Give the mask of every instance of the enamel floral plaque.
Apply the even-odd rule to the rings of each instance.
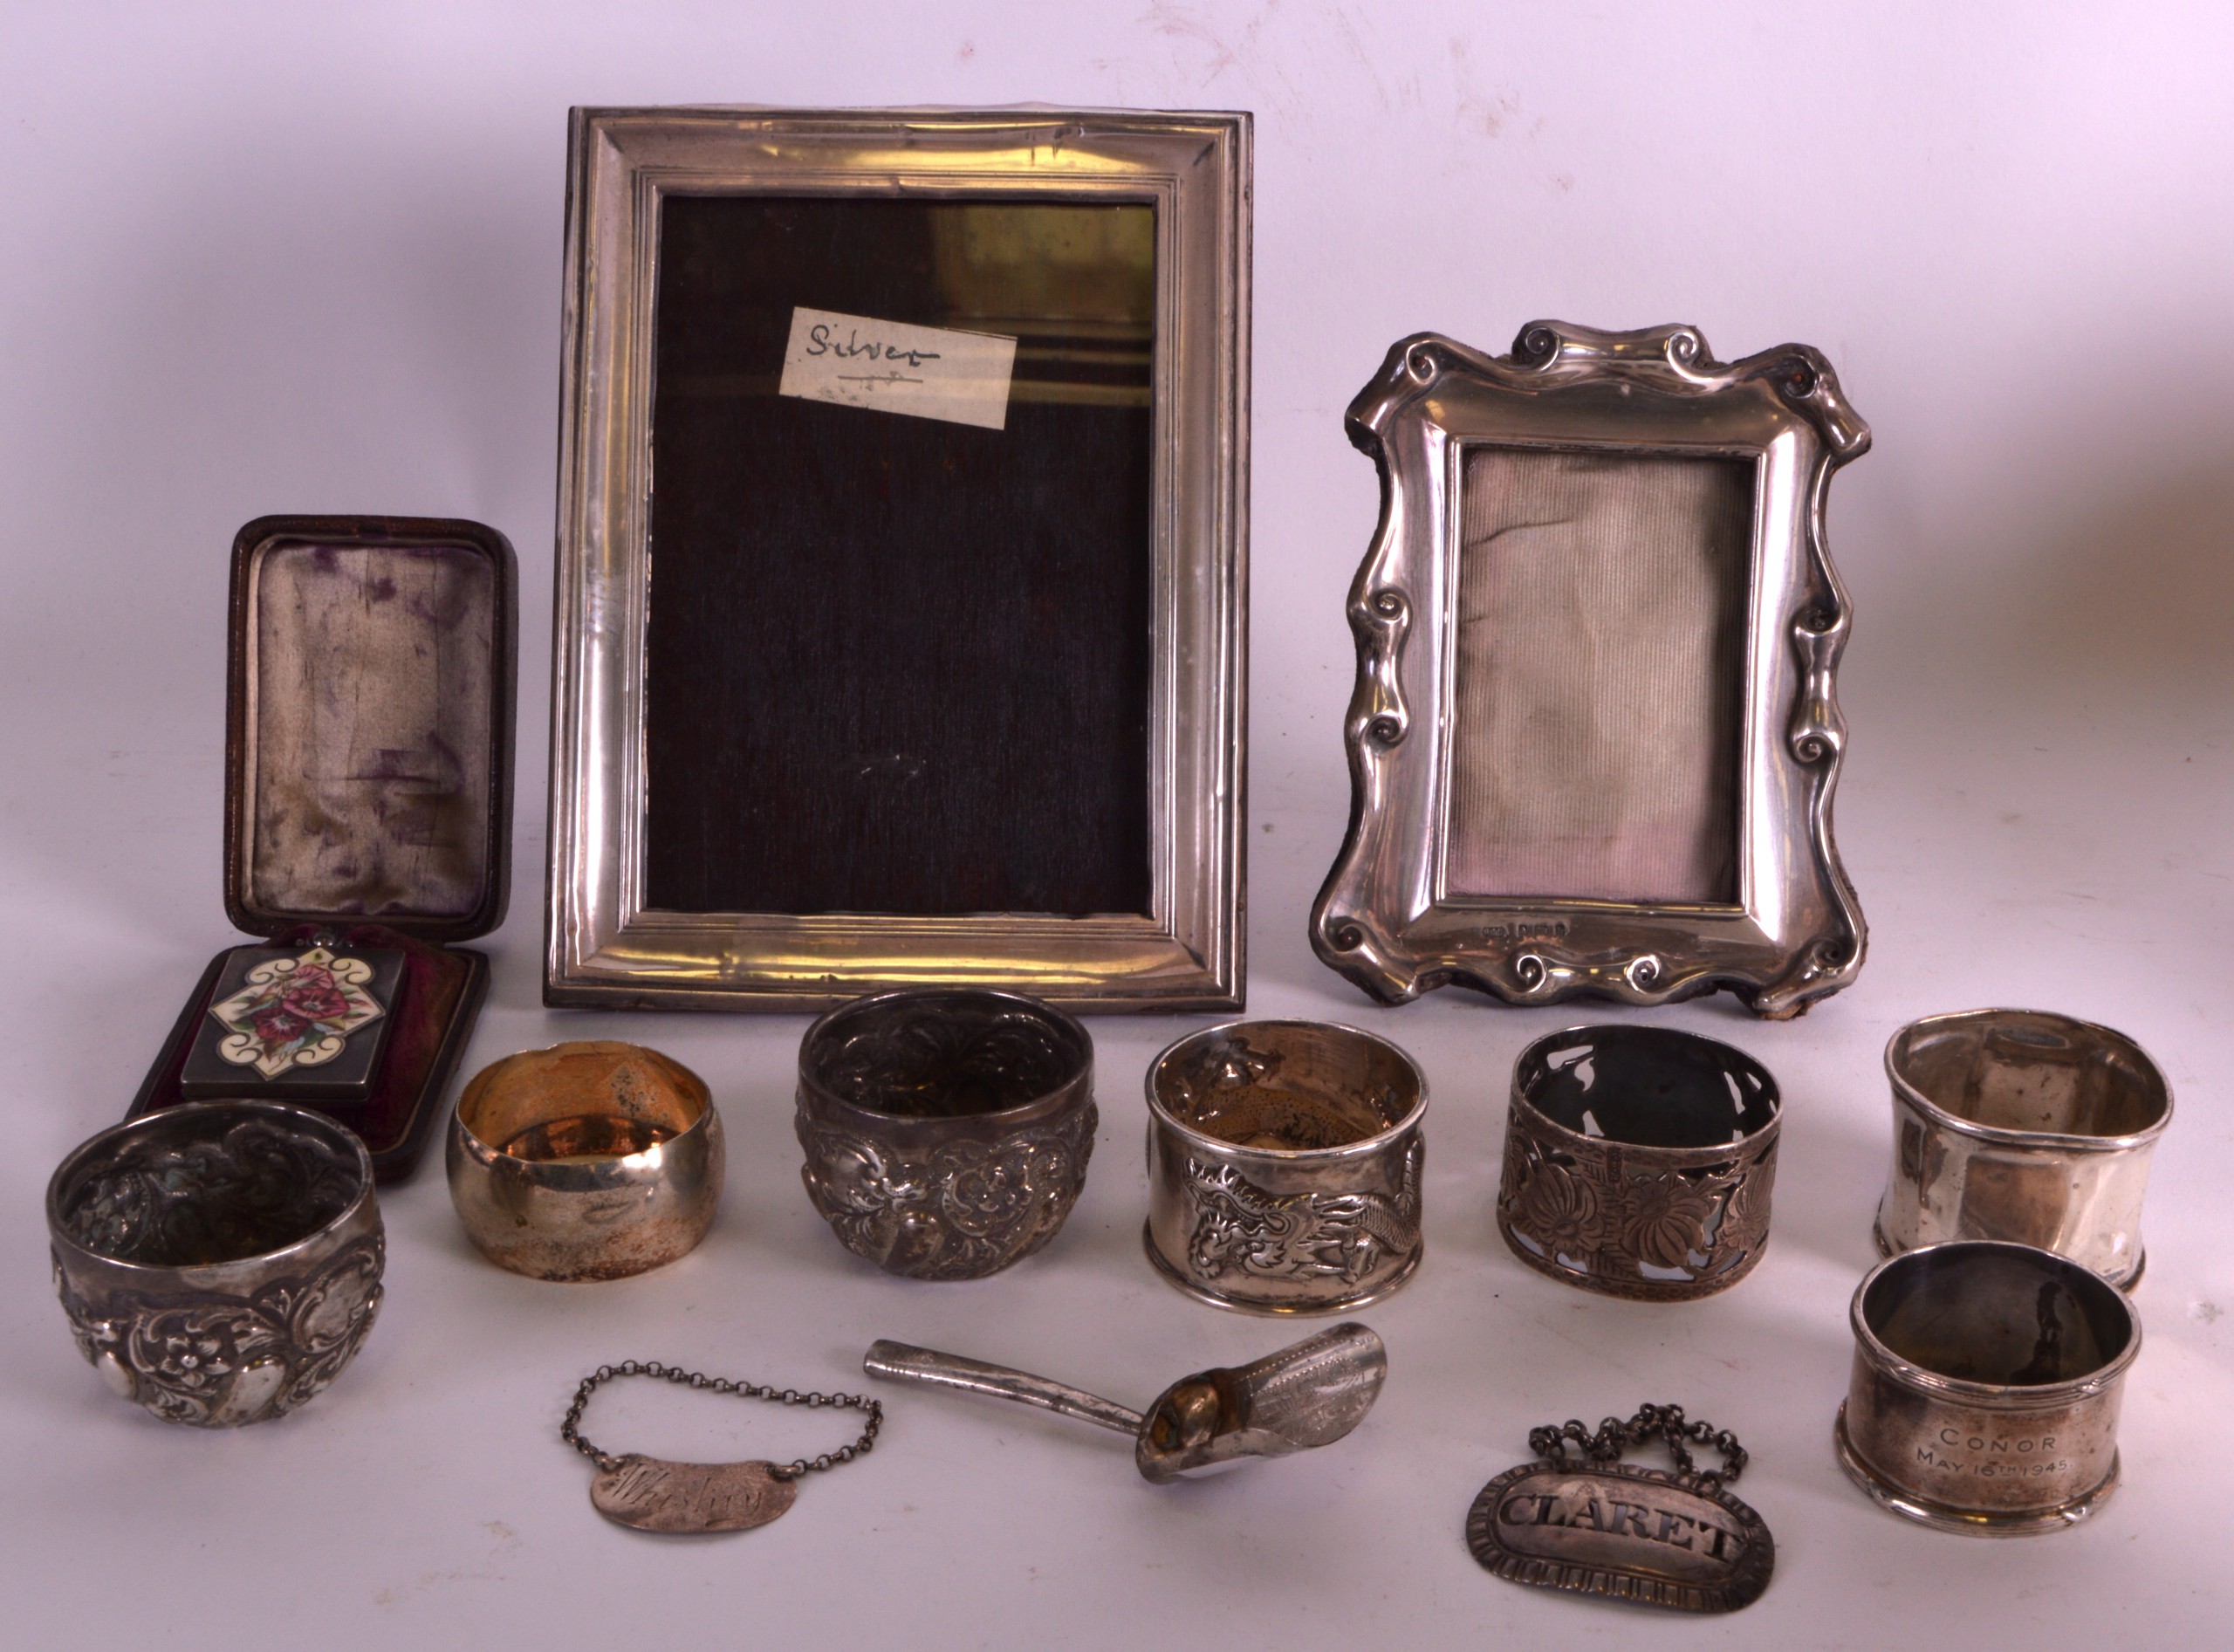
[[[210,1013],[226,1032],[216,1047],[220,1059],[236,1066],[253,1067],[264,1079],[277,1079],[293,1069],[324,1065],[342,1053],[350,1034],[381,1016],[385,1010],[366,989],[374,975],[373,966],[360,957],[339,956],[316,945],[296,956],[272,958],[250,969],[243,989],[211,1006]]]

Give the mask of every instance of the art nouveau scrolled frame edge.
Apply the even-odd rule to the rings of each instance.
[[[1310,915],[1310,941],[1321,959],[1379,1000],[1398,1004],[1455,980],[1518,1005],[1593,996],[1647,1006],[1728,989],[1765,1018],[1787,1018],[1853,981],[1866,953],[1867,926],[1833,841],[1832,805],[1847,735],[1834,691],[1852,606],[1828,555],[1823,519],[1830,474],[1867,449],[1869,431],[1844,401],[1829,363],[1814,349],[1791,344],[1723,365],[1692,326],[1613,333],[1541,320],[1523,327],[1509,356],[1490,357],[1429,332],[1401,339],[1347,413],[1347,435],[1377,464],[1382,492],[1380,524],[1347,598],[1359,665],[1344,731],[1353,787],[1349,831]],[[1738,899],[1735,906],[1628,903],[1551,896],[1439,896],[1456,611],[1457,462],[1470,439],[1569,449],[1752,456],[1756,480],[1737,830]]]
[[[1246,113],[1001,110],[785,111],[752,108],[575,109],[570,131],[545,1001],[559,1006],[812,1011],[878,990],[932,984],[1005,986],[1075,1011],[1230,1010],[1243,1005],[1251,122]],[[1148,915],[905,916],[660,912],[644,908],[642,688],[652,291],[658,194],[675,183],[703,190],[853,196],[1146,201],[1158,208],[1154,474],[1154,641],[1149,726],[1152,910]]]

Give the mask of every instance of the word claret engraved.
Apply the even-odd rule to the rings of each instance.
[[[1559,1469],[1538,1463],[1511,1470],[1484,1486],[1470,1511],[1466,1531],[1474,1556],[1488,1569],[1511,1580],[1692,1611],[1729,1611],[1749,1604],[1765,1589],[1773,1562],[1773,1542],[1755,1511],[1718,1487],[1628,1464]]]
[[[911,325],[796,306],[793,313],[778,392],[784,395],[998,429],[1005,428],[1017,340],[1011,337]]]
[[[1484,1487],[1470,1507],[1465,1528],[1470,1548],[1481,1566],[1507,1580],[1691,1612],[1722,1613],[1748,1606],[1765,1590],[1774,1565],[1774,1542],[1760,1517],[1726,1489],[1744,1470],[1750,1457],[1732,1432],[1688,1417],[1679,1406],[1647,1404],[1628,1421],[1608,1416],[1593,1434],[1577,1421],[1533,1429],[1528,1437],[1539,1459],[1501,1473]],[[1649,1469],[1620,1462],[1626,1450],[1655,1438],[1666,1443],[1673,1470]],[[1723,1456],[1719,1470],[1700,1470],[1691,1448],[1709,1445]]]

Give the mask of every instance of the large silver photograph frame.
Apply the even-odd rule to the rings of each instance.
[[[571,123],[545,1000],[560,1005],[805,1011],[887,988],[950,984],[1017,989],[1071,1011],[1225,1011],[1243,1004],[1246,481],[1248,442],[1251,129],[1245,113],[783,110],[575,109]],[[672,190],[810,197],[1151,203],[1155,209],[1150,692],[1147,697],[1148,909],[1139,913],[801,914],[654,910],[646,906],[645,684],[655,273],[661,196]]]
[[[1359,668],[1345,730],[1353,788],[1350,831],[1310,916],[1311,941],[1321,959],[1377,998],[1396,1004],[1455,980],[1519,1005],[1593,995],[1645,1006],[1727,988],[1764,1018],[1787,1018],[1853,981],[1863,961],[1867,928],[1833,843],[1832,803],[1846,738],[1834,688],[1851,607],[1825,546],[1825,504],[1831,472],[1866,450],[1870,438],[1820,353],[1792,345],[1723,365],[1691,326],[1614,333],[1541,321],[1523,327],[1509,356],[1490,357],[1431,333],[1402,339],[1347,411],[1347,433],[1380,468],[1382,515],[1347,600]],[[1751,551],[1732,587],[1727,652],[1675,665],[1729,698],[1727,851],[1720,874],[1664,873],[1666,892],[1641,898],[1538,888],[1509,865],[1507,888],[1477,868],[1516,857],[1495,842],[1472,846],[1467,878],[1454,879],[1454,799],[1483,765],[1478,692],[1470,723],[1460,708],[1460,586],[1465,542],[1468,463],[1480,454],[1566,456],[1614,472],[1670,461],[1717,461],[1737,479],[1737,512]],[[1643,749],[1658,709],[1634,692],[1584,710],[1613,734],[1596,749],[1633,751],[1632,766],[1665,764],[1666,752]],[[1571,619],[1569,634],[1657,683],[1652,641],[1602,609]],[[1510,791],[1552,767],[1576,742],[1547,752],[1526,747],[1525,716],[1508,713],[1497,779]],[[1562,668],[1539,639],[1482,634],[1477,619],[1470,660],[1534,646],[1546,675]],[[1648,550],[1655,518],[1644,510],[1600,549],[1614,559]]]

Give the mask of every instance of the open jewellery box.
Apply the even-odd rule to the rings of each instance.
[[[517,633],[515,552],[502,533],[471,521],[352,517],[264,517],[243,526],[233,545],[230,612],[225,848],[226,913],[239,931],[286,947],[321,943],[401,956],[376,1063],[353,1098],[286,1097],[328,1113],[364,1139],[380,1181],[408,1176],[426,1143],[489,988],[488,956],[460,945],[498,927],[507,909]],[[208,968],[134,1101],[130,1117],[182,1101],[189,1057],[236,949],[227,949]]]

